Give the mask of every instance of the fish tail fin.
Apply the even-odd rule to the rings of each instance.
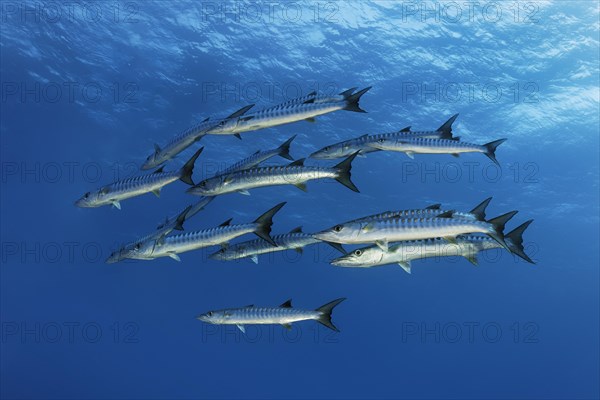
[[[338,171],[338,175],[335,179],[339,182],[355,192],[359,192],[359,190],[354,184],[351,180],[351,172],[352,162],[356,157],[360,153],[357,151],[338,164],[334,168]]]
[[[524,252],[523,241],[522,235],[527,228],[533,221],[533,219],[527,221],[505,235],[505,238],[510,240],[507,243],[513,254],[517,255],[524,260],[530,263],[535,264],[535,262]]]
[[[362,95],[372,88],[370,86],[346,97],[346,105],[344,108],[344,110],[356,112],[366,113],[367,112],[362,109],[361,109],[359,105],[359,101]]]
[[[185,164],[180,171],[180,180],[187,184],[193,186],[194,184],[192,177],[194,166],[196,160],[203,151],[204,147],[203,147],[194,153],[194,154]]]
[[[331,322],[331,318],[332,310],[339,304],[347,298],[339,298],[320,307],[315,310],[320,313],[320,317],[316,320],[323,325],[337,332],[340,330]]]
[[[183,231],[184,229],[183,225],[186,219],[187,215],[187,214],[192,207],[190,204],[189,206],[184,209],[176,218],[173,228],[174,230],[178,230]]]
[[[492,160],[495,164],[500,165],[495,156],[495,152],[497,147],[501,144],[507,140],[508,139],[498,139],[500,140],[493,141],[483,145],[486,149],[485,155]]]
[[[254,233],[261,238],[268,242],[274,246],[278,246],[273,240],[270,235],[271,229],[273,223],[272,219],[275,214],[287,203],[285,202],[280,203],[263,214],[253,222],[257,224],[257,227]]]
[[[489,197],[482,202],[470,211],[470,213],[474,215],[477,219],[481,221],[485,221],[486,215],[485,211],[492,199],[492,197]]]
[[[491,219],[487,222],[491,224],[494,228],[494,232],[489,234],[489,236],[496,240],[500,244],[508,251],[512,253],[512,251],[504,240],[505,238],[503,231],[504,231],[505,225],[512,217],[518,213],[518,211],[512,211],[507,213]]]
[[[278,149],[278,155],[284,158],[292,161],[294,160],[289,153],[290,147],[291,142],[295,139],[296,135],[294,135],[289,139],[285,142],[280,145]]]
[[[457,113],[451,117],[441,126],[436,130],[441,133],[440,139],[458,140],[459,139],[453,137],[452,134],[452,126],[459,114]]]

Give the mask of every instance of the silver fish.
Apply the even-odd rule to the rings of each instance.
[[[295,104],[300,104],[305,103],[309,101],[313,103],[326,103],[342,101],[353,93],[357,88],[353,87],[336,95],[320,95],[315,91],[310,92],[308,95],[295,98],[288,100],[270,108],[270,109],[278,107],[287,106]]]
[[[273,216],[286,204],[283,202],[269,210],[259,217],[253,222],[249,223],[230,225],[231,219],[226,221],[217,227],[170,236],[162,237],[156,240],[152,239],[141,243],[135,255],[129,258],[143,259],[147,260],[162,257],[170,257],[180,262],[178,254],[189,251],[216,245],[221,245],[235,238],[248,233],[253,233],[275,246],[277,245],[270,237]]]
[[[398,131],[389,133],[370,135],[366,134],[359,137],[327,146],[311,154],[309,157],[315,159],[332,159],[344,157],[358,151],[361,157],[368,153],[375,152],[380,150],[369,145],[381,139],[396,139],[419,138],[436,138],[453,140],[457,141],[460,138],[452,136],[452,125],[458,116],[456,113],[447,121],[435,131],[412,131],[410,126],[404,128]]]
[[[141,168],[143,170],[148,170],[156,167],[170,160],[190,146],[201,139],[205,135],[207,130],[218,125],[229,118],[237,118],[245,113],[254,106],[253,104],[244,107],[225,118],[213,120],[207,118],[203,121],[192,126],[173,138],[162,148],[157,144],[154,145],[154,153],[148,156]]]
[[[163,172],[163,167],[152,173],[118,181],[102,187],[94,192],[88,192],[75,202],[75,206],[88,208],[112,204],[116,208],[121,209],[120,201],[147,193],[151,192],[158,196],[160,195],[160,191],[164,186],[177,180],[180,180],[190,185],[194,185],[192,178],[194,163],[204,148],[200,148],[179,171]]]
[[[277,246],[275,247],[271,244],[261,239],[257,239],[231,245],[216,252],[210,255],[209,258],[222,261],[229,261],[241,259],[249,257],[255,264],[258,264],[258,255],[292,249],[301,252],[303,248],[309,245],[320,243],[321,241],[313,237],[312,234],[302,232],[302,228],[298,227],[286,234],[274,235],[271,237]],[[340,244],[324,242],[329,244],[343,254],[346,254]]]
[[[422,209],[411,209],[395,211],[388,211],[348,221],[347,223],[364,222],[379,220],[398,218],[430,218],[442,216],[474,220],[485,221],[486,215],[486,209],[492,199],[492,197],[486,199],[470,211],[468,212],[462,212],[454,210],[445,210],[441,209],[441,204],[435,204]]]
[[[441,238],[413,241],[399,242],[390,246],[387,252],[376,246],[372,246],[361,248],[331,261],[332,265],[344,267],[357,267],[366,268],[390,264],[399,264],[406,272],[411,273],[411,260],[436,257],[457,256],[463,256],[474,265],[478,264],[477,253],[490,249],[503,248],[498,242],[486,236],[462,235],[456,238],[456,243],[449,243]],[[534,263],[524,251],[522,234],[533,220],[529,220],[505,235],[505,240],[512,253],[530,263]]]
[[[354,154],[333,167],[324,167],[304,166],[304,159],[300,159],[286,166],[259,167],[222,175],[203,180],[197,185],[189,189],[188,193],[207,196],[214,196],[227,193],[238,192],[242,194],[249,194],[248,190],[260,187],[280,185],[293,185],[306,192],[306,182],[311,180],[329,178],[336,180],[357,193],[359,189],[351,182],[351,164],[357,154]]]
[[[345,223],[315,234],[315,237],[322,240],[344,244],[374,243],[384,250],[388,251],[388,242],[405,241],[437,238],[441,237],[450,242],[454,242],[457,236],[472,233],[483,233],[498,241],[503,247],[510,251],[504,240],[503,230],[505,225],[518,211],[513,211],[487,221],[482,221],[460,218],[445,217],[440,216],[431,218],[394,218],[379,220]]]
[[[379,150],[388,150],[402,152],[406,153],[410,158],[414,158],[414,153],[423,154],[450,154],[457,157],[462,153],[476,152],[485,154],[491,160],[496,164],[499,165],[495,155],[496,148],[508,139],[501,139],[482,145],[458,141],[441,139],[417,138],[391,139],[382,138],[368,145]]]
[[[278,307],[256,307],[252,305],[244,307],[218,310],[208,312],[198,316],[197,319],[207,323],[221,325],[235,325],[245,334],[245,325],[252,325],[275,324],[281,325],[287,329],[291,329],[291,324],[297,322],[308,320],[314,320],[337,332],[340,332],[333,324],[331,320],[331,314],[333,309],[346,298],[340,298],[324,305],[314,310],[304,310],[292,308],[291,300],[288,300]]]
[[[315,117],[321,115],[340,110],[345,110],[357,112],[366,112],[359,107],[359,98],[371,88],[368,87],[346,97],[342,101],[326,102],[315,102],[314,99],[310,99],[305,102],[272,107],[256,112],[235,118],[231,118],[208,130],[206,134],[225,135],[230,135],[272,127],[303,120],[314,121]]]
[[[153,232],[133,242],[126,244],[116,251],[115,251],[109,256],[105,262],[109,264],[115,263],[127,259],[132,259],[136,258],[135,255],[146,241],[157,240],[169,234],[174,230],[183,230],[183,224],[185,221],[188,213],[192,206],[189,206],[184,210],[174,219],[172,221],[168,221],[163,225]]]
[[[294,160],[289,153],[290,146],[296,135],[295,135],[283,143],[277,148],[265,151],[258,151],[250,156],[226,168],[215,175],[231,173],[240,170],[251,168],[263,162],[264,161],[277,155],[287,159]],[[214,196],[204,196],[192,206],[186,216],[187,220],[206,207],[214,198]],[[158,226],[158,229],[169,224],[177,218],[177,215],[166,219],[166,221]]]

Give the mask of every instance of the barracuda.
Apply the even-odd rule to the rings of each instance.
[[[253,233],[275,246],[277,246],[270,236],[273,216],[287,203],[283,202],[274,207],[266,212],[254,221],[250,223],[231,225],[231,218],[217,227],[177,235],[162,237],[158,239],[152,239],[139,244],[136,254],[130,258],[150,260],[162,257],[170,257],[180,262],[178,254],[189,251],[216,245],[221,245],[235,238],[248,233]]]
[[[312,103],[324,103],[337,102],[342,101],[353,93],[357,88],[353,87],[336,95],[320,95],[315,91],[310,92],[308,95],[288,100],[275,106],[270,108],[271,109],[278,107],[287,106],[289,105],[306,103],[308,101]]]
[[[313,99],[309,99],[302,103],[296,103],[273,107],[235,118],[231,118],[220,122],[217,126],[206,131],[207,134],[222,135],[233,135],[248,131],[252,131],[304,120],[313,121],[315,117],[321,115],[340,110],[344,110],[358,112],[366,112],[359,107],[359,101],[361,96],[372,87],[368,87],[346,97],[341,101],[327,102],[318,102]]]
[[[486,236],[462,235],[456,238],[456,243],[449,243],[445,240],[440,238],[424,240],[401,242],[391,245],[387,252],[377,246],[373,246],[361,248],[331,261],[332,265],[343,267],[353,267],[366,268],[390,264],[399,264],[406,272],[411,273],[411,260],[436,257],[463,256],[473,264],[477,265],[477,254],[482,251],[492,249],[503,248],[498,242]],[[534,220],[528,220],[510,232],[506,234],[505,240],[511,252],[529,263],[535,264],[524,251],[522,234]]]
[[[234,164],[215,175],[215,176],[224,173],[231,173],[240,170],[251,168],[277,155],[287,159],[294,160],[289,153],[291,142],[295,139],[296,135],[295,135],[283,143],[277,148],[265,151],[258,151],[250,156]],[[186,215],[186,219],[190,218],[206,207],[214,198],[214,196],[204,196],[190,207]],[[167,219],[164,223],[159,224],[157,230],[171,223],[177,218],[177,215]]]
[[[235,244],[222,249],[210,255],[209,258],[222,261],[229,261],[241,259],[249,257],[255,264],[258,264],[258,255],[292,249],[301,252],[303,248],[309,245],[320,243],[321,241],[313,237],[312,234],[304,233],[301,227],[297,227],[288,233],[272,236],[273,241],[277,244],[276,248],[270,243],[260,239],[253,240]],[[334,243],[325,242],[344,254],[345,252],[341,245]]]
[[[208,118],[201,122],[187,129],[173,138],[162,148],[157,144],[153,145],[155,149],[154,153],[147,157],[144,163],[141,167],[142,170],[148,170],[156,167],[172,159],[180,153],[199,140],[205,135],[207,130],[218,125],[230,118],[236,118],[246,113],[246,112],[255,105],[252,104],[244,107],[225,118],[221,119],[211,120]]]
[[[456,113],[447,121],[435,131],[412,131],[410,126],[395,132],[371,135],[366,134],[359,137],[327,146],[311,154],[309,157],[315,159],[333,159],[345,157],[358,151],[360,157],[372,152],[381,151],[370,144],[382,139],[388,139],[393,140],[411,138],[436,138],[454,140],[456,141],[460,138],[452,136],[452,125],[458,116]]]
[[[440,216],[432,218],[396,218],[368,221],[344,223],[313,235],[319,239],[336,243],[347,244],[374,243],[384,250],[388,251],[388,242],[428,239],[441,237],[453,243],[456,237],[463,234],[476,233],[483,233],[498,241],[503,247],[510,251],[504,240],[503,230],[505,225],[518,211],[513,211],[487,221],[481,221],[459,218],[444,217]]]
[[[163,172],[163,167],[152,173],[118,181],[102,187],[94,192],[88,192],[81,198],[75,202],[76,206],[85,208],[96,207],[107,205],[111,205],[121,210],[120,201],[147,193],[151,192],[160,197],[160,190],[165,186],[177,180],[180,180],[190,185],[194,185],[192,178],[194,163],[204,148],[200,148],[179,171]]]
[[[454,210],[445,210],[441,209],[441,204],[435,204],[422,209],[413,209],[394,211],[388,211],[348,221],[347,223],[364,222],[397,218],[431,218],[441,216],[445,216],[455,218],[484,221],[486,217],[486,209],[492,199],[492,197],[486,199],[470,211],[468,212],[462,212]]]
[[[484,154],[497,165],[499,164],[495,156],[495,149],[507,139],[501,139],[482,145],[451,140],[441,139],[415,138],[392,139],[382,138],[369,144],[372,147],[379,150],[387,150],[407,153],[410,158],[414,158],[414,153],[423,154],[450,154],[457,157],[462,153],[470,153],[475,152]]]
[[[300,159],[286,166],[262,167],[249,169],[228,174],[224,174],[201,181],[198,185],[188,189],[188,193],[207,196],[214,196],[228,193],[237,192],[247,195],[249,189],[268,186],[285,185],[293,185],[306,192],[306,182],[311,180],[328,178],[336,180],[355,192],[360,190],[351,182],[351,164],[357,154],[356,153],[333,167],[320,167],[304,166],[304,159]]]
[[[189,206],[184,210],[175,218],[172,221],[168,221],[156,230],[153,232],[135,241],[125,245],[110,255],[105,262],[109,264],[115,263],[127,259],[134,259],[136,255],[143,243],[154,240],[158,240],[162,237],[166,236],[174,230],[183,230],[183,224],[185,221],[188,213],[193,206]]]
[[[314,310],[293,309],[290,299],[278,307],[256,307],[252,305],[244,307],[218,310],[208,312],[198,316],[197,319],[207,323],[219,325],[235,325],[245,334],[245,325],[253,325],[276,324],[281,325],[287,329],[291,329],[291,324],[297,322],[309,320],[314,320],[335,331],[340,332],[338,328],[334,326],[331,320],[331,314],[333,309],[346,298],[340,298],[324,305]]]

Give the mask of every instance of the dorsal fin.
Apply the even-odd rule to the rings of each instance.
[[[313,91],[307,94],[309,95],[306,96],[316,96],[317,94],[317,92],[315,91]]]
[[[280,308],[292,308],[292,300],[290,299],[284,302],[284,303],[280,305]]]
[[[305,157],[300,159],[296,160],[289,164],[287,165],[290,166],[304,166]]]
[[[433,204],[429,206],[425,207],[425,209],[432,210],[439,210],[441,208],[441,204],[439,203],[435,203],[437,204]]]
[[[252,154],[254,155],[261,153],[260,152],[260,150],[258,150],[254,153]]]
[[[454,212],[453,210],[449,210],[436,216],[438,218],[452,218],[454,214]]]
[[[206,118],[201,122],[207,122],[210,118],[211,117],[208,117]]]
[[[300,233],[304,232],[302,230],[302,226],[299,226],[295,228],[290,231],[289,233]]]
[[[159,145],[155,143],[154,146],[155,153],[159,153],[161,150]]]
[[[229,226],[233,218],[231,218],[227,220],[220,224],[219,227]]]
[[[338,94],[341,96],[345,98],[351,95],[357,88],[358,87],[355,87],[348,89]]]
[[[230,118],[234,118],[239,117],[243,115],[253,107],[254,107],[255,104],[250,104],[236,111],[227,117],[228,119]]]
[[[305,103],[302,104],[310,104],[315,102],[315,100],[316,99],[312,98],[310,99],[309,99],[303,102]]]
[[[158,173],[162,173],[164,169],[164,165],[163,165],[153,172],[154,174]]]
[[[251,304],[244,307],[245,308],[250,308],[254,307],[254,304]]]
[[[403,133],[410,132],[411,126],[408,126],[398,131]]]

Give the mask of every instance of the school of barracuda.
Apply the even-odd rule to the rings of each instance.
[[[391,264],[399,265],[407,274],[412,272],[412,261],[426,258],[463,257],[474,265],[478,264],[477,253],[494,249],[503,249],[529,263],[535,263],[525,252],[522,235],[533,220],[528,220],[505,234],[505,225],[518,213],[515,209],[488,220],[487,210],[492,198],[487,198],[470,210],[459,210],[439,204],[425,205],[421,208],[383,211],[374,215],[360,216],[313,233],[305,233],[300,226],[287,233],[271,235],[273,219],[286,203],[280,202],[252,221],[233,224],[230,218],[218,226],[188,232],[184,231],[184,223],[207,206],[219,196],[229,193],[250,194],[250,190],[268,186],[293,185],[304,191],[311,180],[333,179],[355,192],[360,192],[350,177],[354,158],[381,151],[400,152],[411,158],[419,154],[443,154],[457,157],[464,153],[482,153],[497,165],[496,150],[506,139],[502,138],[483,144],[466,142],[453,135],[452,126],[457,118],[456,113],[436,130],[414,130],[408,126],[393,132],[366,134],[327,146],[308,155],[309,159],[319,160],[344,159],[333,166],[305,165],[305,157],[295,160],[289,153],[296,134],[273,149],[258,151],[197,183],[192,180],[194,165],[205,147],[199,148],[180,169],[164,172],[164,165],[208,135],[232,135],[241,140],[241,133],[302,121],[314,122],[316,117],[342,110],[364,113],[358,102],[371,87],[358,90],[354,87],[337,94],[329,95],[313,92],[258,111],[252,111],[254,104],[247,105],[225,117],[207,118],[178,134],[161,147],[157,144],[141,166],[142,170],[157,169],[153,172],[113,182],[85,194],[74,203],[79,207],[90,208],[108,205],[121,210],[123,200],[153,192],[158,198],[163,187],[179,180],[189,185],[188,193],[199,196],[196,201],[158,225],[156,229],[134,241],[123,245],[108,257],[106,263],[114,263],[128,259],[149,260],[166,257],[180,262],[182,253],[212,246],[221,248],[208,257],[213,260],[228,261],[248,259],[257,264],[260,256],[290,249],[300,253],[304,247],[321,243],[329,244],[342,254],[330,262],[337,267],[368,268]],[[212,324],[235,325],[244,333],[246,325],[277,324],[289,329],[292,323],[308,320],[314,320],[335,331],[339,331],[331,321],[332,309],[346,299],[340,298],[313,310],[292,309],[291,299],[277,307],[261,307],[249,306],[209,311],[197,317],[201,321]],[[277,156],[290,160],[289,165],[261,166],[263,162]],[[235,243],[230,241],[248,234],[254,234],[259,238]],[[363,245],[347,253],[343,245]]]

